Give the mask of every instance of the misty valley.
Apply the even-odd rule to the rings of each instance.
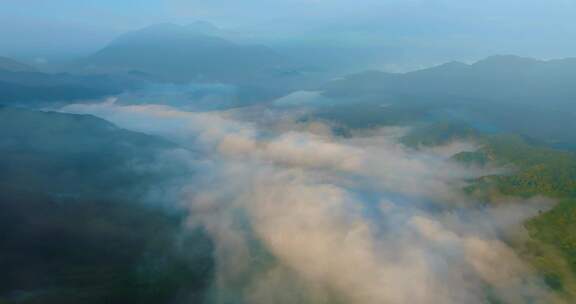
[[[238,16],[239,20],[282,21],[281,16],[245,16],[255,2],[264,15],[272,9],[259,1],[247,0],[243,8],[233,4],[154,0],[138,2],[143,16],[154,11],[151,2],[170,3],[169,22],[123,23],[101,20],[83,29],[97,41],[100,33],[109,41],[88,50],[66,46],[78,36],[56,36],[67,50],[32,48],[15,37],[36,33],[26,28],[0,31],[7,45],[0,49],[0,123],[0,304],[187,304],[292,304],[505,304],[576,303],[576,57],[551,55],[533,45],[518,52],[529,56],[505,55],[497,48],[474,48],[438,27],[434,33],[410,29],[383,37],[364,30],[352,15],[387,18],[390,25],[403,24],[402,13],[432,25],[437,9],[464,10],[452,1],[392,1],[384,5],[362,0],[360,7],[388,8],[401,16],[373,15],[350,8],[344,2],[303,4],[322,7],[333,13],[295,13],[285,6],[286,13],[313,19],[315,37],[299,28],[272,27],[276,32],[216,25],[208,21],[180,22],[183,12],[194,11],[195,20]],[[24,20],[39,20],[54,27],[79,21],[65,13],[60,18],[39,14]],[[77,7],[86,19],[118,5],[104,1],[100,11]],[[0,6],[19,14],[29,5],[9,0]],[[465,27],[470,39],[487,39],[482,30]],[[454,49],[424,48],[430,39]],[[500,39],[497,21],[487,36]],[[0,26],[19,21],[0,15]],[[477,7],[473,11],[488,19],[492,14]],[[524,29],[526,20],[511,19]],[[390,40],[380,45],[370,41]]]

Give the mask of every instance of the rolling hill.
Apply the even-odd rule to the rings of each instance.
[[[450,121],[466,123],[483,132],[498,133],[514,133],[534,138],[555,147],[571,149],[576,148],[576,134],[570,130],[576,129],[576,59],[568,59],[544,61],[514,56],[494,56],[471,64],[454,62],[423,70],[401,74],[396,74],[373,71],[356,74],[330,82],[320,88],[325,96],[336,101],[337,106],[327,109],[320,109],[318,115],[325,118],[338,120],[345,113],[354,113],[353,117],[346,114],[344,122],[355,126],[366,127],[402,122],[411,123],[417,120]]]

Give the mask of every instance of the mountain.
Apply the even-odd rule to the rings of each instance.
[[[121,75],[107,75],[103,74],[95,75],[78,75],[66,73],[59,73],[55,74],[30,71],[14,71],[0,70],[0,104],[11,105],[30,106],[28,107],[64,104],[73,101],[78,101],[96,99],[118,94],[128,89],[135,88],[148,81],[145,76],[132,72]]]
[[[453,62],[427,69],[401,74],[396,74],[373,71],[352,75],[340,80],[330,82],[324,87],[328,95],[338,97],[349,95],[369,97],[369,95],[397,95],[418,96],[426,94],[454,98],[469,98],[520,103],[537,102],[545,98],[550,102],[560,103],[569,101],[576,97],[575,79],[576,75],[576,58],[546,61],[514,56],[493,56],[472,64]]]
[[[469,124],[482,131],[493,132],[510,132],[535,138],[557,147],[576,148],[576,134],[570,130],[576,129],[576,103],[576,58],[545,61],[514,56],[493,56],[472,64],[453,62],[427,69],[401,74],[372,71],[352,75],[328,83],[320,88],[325,96],[337,101],[340,106],[321,110],[323,116],[347,119],[351,123],[361,122],[363,127],[372,127],[382,124],[391,124],[390,119],[412,122],[420,119],[460,121]],[[351,116],[344,113],[355,113],[353,121]]]
[[[181,228],[184,215],[178,210],[164,208],[158,196],[150,196],[150,191],[158,191],[158,185],[167,178],[179,176],[177,169],[151,165],[160,153],[174,149],[175,145],[160,138],[122,129],[94,116],[35,111],[18,108],[0,107],[0,266],[2,273],[0,280],[0,303],[7,303],[155,303],[196,303],[200,301],[200,295],[207,287],[213,266],[210,242],[202,232],[182,233]]]
[[[217,30],[206,24],[194,24],[190,26],[183,26],[172,24],[160,24],[123,34],[101,50],[85,59],[81,63],[85,68],[93,70],[137,70],[160,76],[167,80],[174,81],[203,81],[237,83],[244,83],[267,74],[284,63],[283,58],[272,50],[266,47],[257,45],[240,45],[218,37],[206,34]]]
[[[221,37],[223,38],[232,33],[230,33],[221,29],[213,24],[205,21],[195,21],[195,22],[188,24],[184,26],[187,30],[200,34],[212,36]]]
[[[161,139],[146,135],[121,129],[106,121],[89,115],[76,115],[53,112],[34,111],[20,108],[0,107],[0,150],[2,157],[0,161],[0,175],[3,185],[24,185],[37,191],[45,191],[78,195],[86,192],[92,196],[104,194],[97,189],[109,189],[104,193],[126,192],[136,180],[125,179],[129,167],[139,162],[144,163],[150,162],[156,154],[166,149],[175,148],[172,144]],[[137,181],[146,181],[143,174]]]
[[[36,69],[30,66],[12,59],[5,57],[0,57],[0,70],[2,70],[14,72],[32,72],[36,70]]]
[[[467,166],[477,167],[507,168],[507,170],[474,179],[465,187],[465,192],[481,201],[490,204],[501,204],[513,198],[543,197],[554,198],[558,203],[549,210],[541,212],[536,216],[523,223],[527,233],[530,237],[513,244],[516,252],[538,272],[542,275],[543,283],[559,294],[566,298],[566,302],[558,303],[573,303],[576,296],[576,283],[574,279],[576,274],[576,217],[576,153],[545,147],[514,134],[484,134],[473,132],[465,125],[432,124],[416,127],[403,138],[403,142],[416,149],[444,144],[456,140],[472,140],[480,145],[477,150],[462,152],[452,156],[452,160]]]

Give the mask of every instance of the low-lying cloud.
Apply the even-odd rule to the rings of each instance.
[[[506,231],[521,229],[521,223],[546,206],[540,200],[487,207],[471,201],[460,191],[468,179],[486,174],[483,170],[463,167],[449,160],[452,153],[471,148],[469,144],[456,143],[444,148],[411,150],[398,143],[403,129],[384,129],[345,138],[332,135],[327,127],[317,123],[303,123],[269,109],[249,109],[250,115],[239,111],[194,113],[156,105],[122,106],[110,103],[66,106],[62,111],[97,115],[125,128],[166,137],[196,152],[196,157],[182,162],[197,173],[181,187],[182,204],[190,210],[188,227],[203,227],[214,240],[217,268],[212,289],[207,292],[207,301],[213,303],[389,303],[393,304],[470,303],[548,303],[554,299],[542,282],[506,242]]]

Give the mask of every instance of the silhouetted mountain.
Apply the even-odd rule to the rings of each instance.
[[[187,29],[198,34],[202,34],[207,35],[221,37],[225,36],[228,33],[224,31],[211,23],[204,21],[196,21],[194,22],[184,26]]]
[[[214,81],[234,83],[243,83],[268,73],[283,63],[283,58],[267,47],[255,45],[240,45],[218,37],[208,35],[203,32],[214,30],[212,27],[204,25],[181,26],[172,24],[159,24],[122,35],[98,52],[82,61],[83,65],[87,68],[95,70],[138,70],[163,77],[167,80],[176,81]]]
[[[66,103],[73,101],[95,99],[118,94],[127,89],[135,87],[147,81],[150,77],[146,77],[141,73],[130,72],[124,75],[75,75],[66,73],[52,74],[36,72],[16,72],[0,70],[0,104],[11,105],[24,105],[28,106]]]
[[[544,61],[513,56],[494,56],[472,64],[454,62],[423,70],[401,74],[371,71],[353,75],[329,83],[322,87],[324,95],[338,101],[340,106],[328,109],[322,109],[322,115],[365,127],[371,127],[381,124],[397,123],[399,119],[408,122],[424,119],[440,120],[445,119],[466,122],[483,131],[494,132],[512,132],[535,138],[556,146],[576,148],[576,134],[570,130],[576,129],[576,121],[573,116],[576,111],[576,59],[568,59]],[[350,115],[344,113],[356,113]]]
[[[494,100],[518,103],[539,102],[544,98],[549,102],[559,103],[573,100],[576,96],[576,59],[568,59],[545,61],[514,56],[493,56],[469,65],[464,63],[454,62],[423,70],[401,74],[396,74],[373,71],[352,75],[340,80],[334,81],[325,86],[326,94],[334,97],[341,98],[350,95],[369,98],[372,94],[378,97],[383,95],[392,96],[432,96],[440,96],[452,98]]]
[[[12,59],[5,57],[0,57],[0,70],[10,71],[15,72],[31,72],[36,70],[36,69],[30,66]]]

